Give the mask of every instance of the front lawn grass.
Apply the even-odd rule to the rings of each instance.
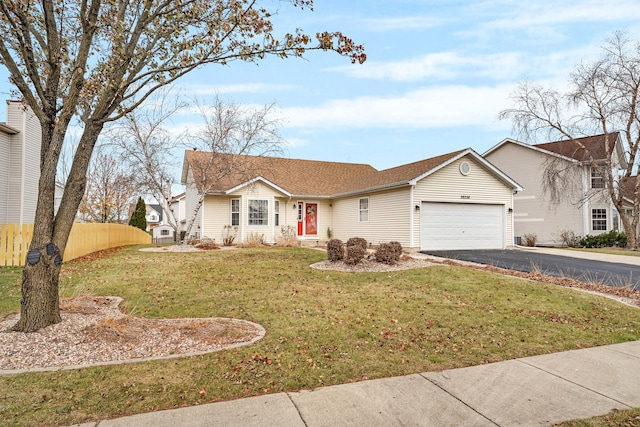
[[[636,251],[628,249],[620,248],[563,248],[572,251],[578,251],[599,253],[616,255],[635,256],[640,256],[640,251]]]
[[[636,427],[640,426],[640,407],[628,410],[617,410],[603,416],[586,419],[569,421],[555,425],[555,427]]]
[[[266,328],[266,338],[251,346],[197,357],[47,373],[34,373],[0,378],[0,425],[48,425],[69,424],[236,398],[413,373],[468,366],[533,355],[640,339],[640,311],[606,298],[551,285],[455,266],[435,266],[421,269],[382,273],[350,273],[310,269],[309,264],[327,259],[324,251],[294,248],[248,249],[192,253],[140,252],[134,246],[86,261],[66,264],[61,281],[62,296],[91,295],[116,295],[124,297],[123,310],[135,316],[169,318],[192,317],[231,317],[258,322]],[[19,281],[0,281],[0,291],[11,304],[1,306],[0,316],[19,309]]]
[[[1,294],[0,301],[0,318],[10,312],[19,310],[19,306],[15,306],[17,301],[19,305],[21,289],[20,285],[22,276],[22,268],[14,267],[0,267],[0,290]]]

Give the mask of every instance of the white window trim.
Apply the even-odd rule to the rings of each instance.
[[[608,229],[608,213],[606,208],[592,208],[591,211],[591,227],[592,231],[598,231],[596,232],[607,231]],[[596,229],[594,226],[595,224],[595,220],[599,222],[604,221],[604,229],[599,229],[601,228]],[[600,217],[597,218],[593,215],[595,215],[595,211],[600,211],[604,212],[604,218]]]
[[[358,199],[358,222],[361,223],[368,223],[370,219],[370,198],[368,197],[363,197]],[[362,209],[361,204],[362,200],[366,200],[367,201],[367,205],[366,209]],[[362,220],[362,213],[366,211],[366,220]]]
[[[279,227],[280,225],[280,201],[278,200],[274,200],[274,206],[273,210],[274,218],[274,227]]]
[[[605,181],[604,176],[597,168],[592,166],[590,169],[590,188],[593,189],[601,189],[605,188]],[[594,182],[595,180],[599,180],[601,182],[601,186],[594,186]]]
[[[241,205],[241,199],[239,198],[232,198],[234,199],[230,199],[229,203],[230,213],[229,224],[233,226],[240,226],[241,224],[241,210],[242,212]],[[238,201],[238,212],[237,210],[238,216],[238,222],[237,224],[233,224],[233,216],[234,212],[233,209],[233,203],[234,201]]]
[[[263,198],[259,199],[255,198],[247,199],[247,226],[252,227],[269,227],[269,199],[265,199]],[[266,212],[263,217],[264,223],[260,224],[251,224],[250,211],[250,206],[252,201],[261,201],[266,202]]]

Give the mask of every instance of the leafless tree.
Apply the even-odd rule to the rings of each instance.
[[[193,70],[208,64],[227,65],[235,61],[257,62],[267,56],[300,57],[308,50],[331,50],[356,62],[365,61],[364,49],[339,32],[321,32],[312,37],[298,29],[291,33],[276,31],[271,20],[270,3],[263,5],[257,0],[178,0],[166,1],[42,0],[38,1],[4,0],[0,2],[0,62],[9,72],[11,81],[41,123],[42,133],[39,190],[31,249],[33,263],[27,263],[23,271],[20,319],[12,329],[19,331],[32,332],[60,321],[58,288],[61,260],[86,184],[86,175],[95,145],[106,123],[117,120],[134,110],[158,89],[173,82]],[[81,123],[82,129],[59,209],[54,215],[55,181],[60,155],[70,124],[76,120]],[[290,5],[312,9],[313,0],[290,0]]]
[[[182,100],[179,93],[174,94],[170,88],[162,88],[152,97],[139,108],[126,114],[123,118],[107,129],[105,133],[105,140],[108,145],[116,148],[120,155],[120,159],[132,173],[137,185],[143,193],[153,196],[159,204],[163,206],[167,222],[177,234],[179,224],[177,214],[173,209],[172,200],[172,185],[178,181],[176,177],[181,158],[180,154],[184,152],[185,145],[186,132],[176,134],[169,131],[172,118],[177,112],[188,107],[188,103]]]
[[[79,214],[82,220],[89,222],[110,223],[116,223],[127,224],[131,208],[135,203],[140,191],[131,173],[108,151],[103,152],[98,154],[92,162],[88,175],[85,195],[79,206]]]
[[[622,33],[617,33],[603,44],[601,59],[577,65],[570,76],[570,89],[566,94],[529,82],[521,83],[512,97],[514,107],[500,112],[500,119],[511,119],[515,129],[528,141],[543,133],[547,139],[564,139],[574,141],[586,154],[586,163],[599,172],[605,182],[604,190],[618,211],[631,248],[637,250],[639,239],[638,223],[640,211],[639,180],[635,179],[638,162],[638,150],[640,146],[640,42],[630,40]],[[605,139],[604,161],[600,160],[603,153],[594,153],[577,139],[584,136],[599,134],[611,135],[619,131],[625,146],[626,164],[621,165],[620,174],[613,156],[614,136]],[[552,162],[547,165],[544,175],[544,185],[553,200],[557,202],[560,188],[571,184],[576,171],[561,168],[559,162]]]
[[[276,104],[269,104],[261,108],[256,109],[233,102],[223,102],[217,95],[212,104],[208,105],[196,101],[195,106],[203,122],[203,128],[188,137],[194,149],[204,153],[200,156],[191,156],[189,164],[192,169],[195,189],[199,195],[188,220],[185,233],[188,237],[207,193],[217,186],[220,181],[233,176],[242,180],[252,178],[258,172],[257,168],[265,168],[265,162],[255,163],[255,157],[278,156],[283,152],[283,141],[279,132],[280,123],[271,117]]]
[[[164,206],[169,225],[178,233],[179,220],[172,207],[172,189],[178,164],[185,157],[177,155],[176,148],[189,149],[211,154],[192,159],[189,165],[196,170],[195,176],[202,179],[197,183],[198,193],[197,203],[189,214],[184,232],[188,237],[206,194],[221,180],[231,175],[249,177],[255,174],[255,163],[247,160],[246,155],[261,156],[276,156],[282,154],[283,141],[279,133],[280,124],[273,116],[275,104],[269,104],[261,108],[255,108],[222,99],[217,95],[210,104],[194,98],[192,105],[194,115],[200,119],[201,124],[194,130],[177,135],[170,133],[167,126],[175,113],[191,105],[167,91],[162,91],[150,104],[128,114],[107,132],[109,144],[117,147],[122,154],[122,160],[133,170],[139,170],[136,182]]]

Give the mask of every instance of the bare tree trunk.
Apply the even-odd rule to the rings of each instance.
[[[193,211],[191,216],[187,222],[187,227],[185,231],[185,237],[188,238],[193,227],[194,223],[199,211],[200,210],[205,198],[204,194],[199,194],[198,200],[196,206]]]
[[[22,288],[21,315],[19,321],[11,328],[15,331],[32,332],[61,321],[58,289],[60,269],[64,252],[77,210],[83,196],[86,184],[86,173],[93,149],[103,124],[96,123],[87,126],[80,141],[82,148],[77,151],[71,171],[69,175],[60,207],[54,219],[55,180],[57,160],[52,162],[45,152],[42,160],[38,194],[38,201],[35,218],[33,239],[30,245],[30,254],[36,255],[34,259],[28,256],[23,273]],[[44,144],[53,139],[62,137],[58,135],[52,138],[46,131],[43,137]]]
[[[26,265],[23,272],[22,288],[21,313],[20,320],[11,328],[16,331],[29,332],[33,332],[61,321],[59,305],[58,290],[60,267],[56,266],[54,261],[57,254],[50,256],[45,254],[36,265]]]

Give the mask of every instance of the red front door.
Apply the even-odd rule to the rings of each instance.
[[[313,203],[307,203],[305,209],[305,235],[317,235],[317,204]]]

